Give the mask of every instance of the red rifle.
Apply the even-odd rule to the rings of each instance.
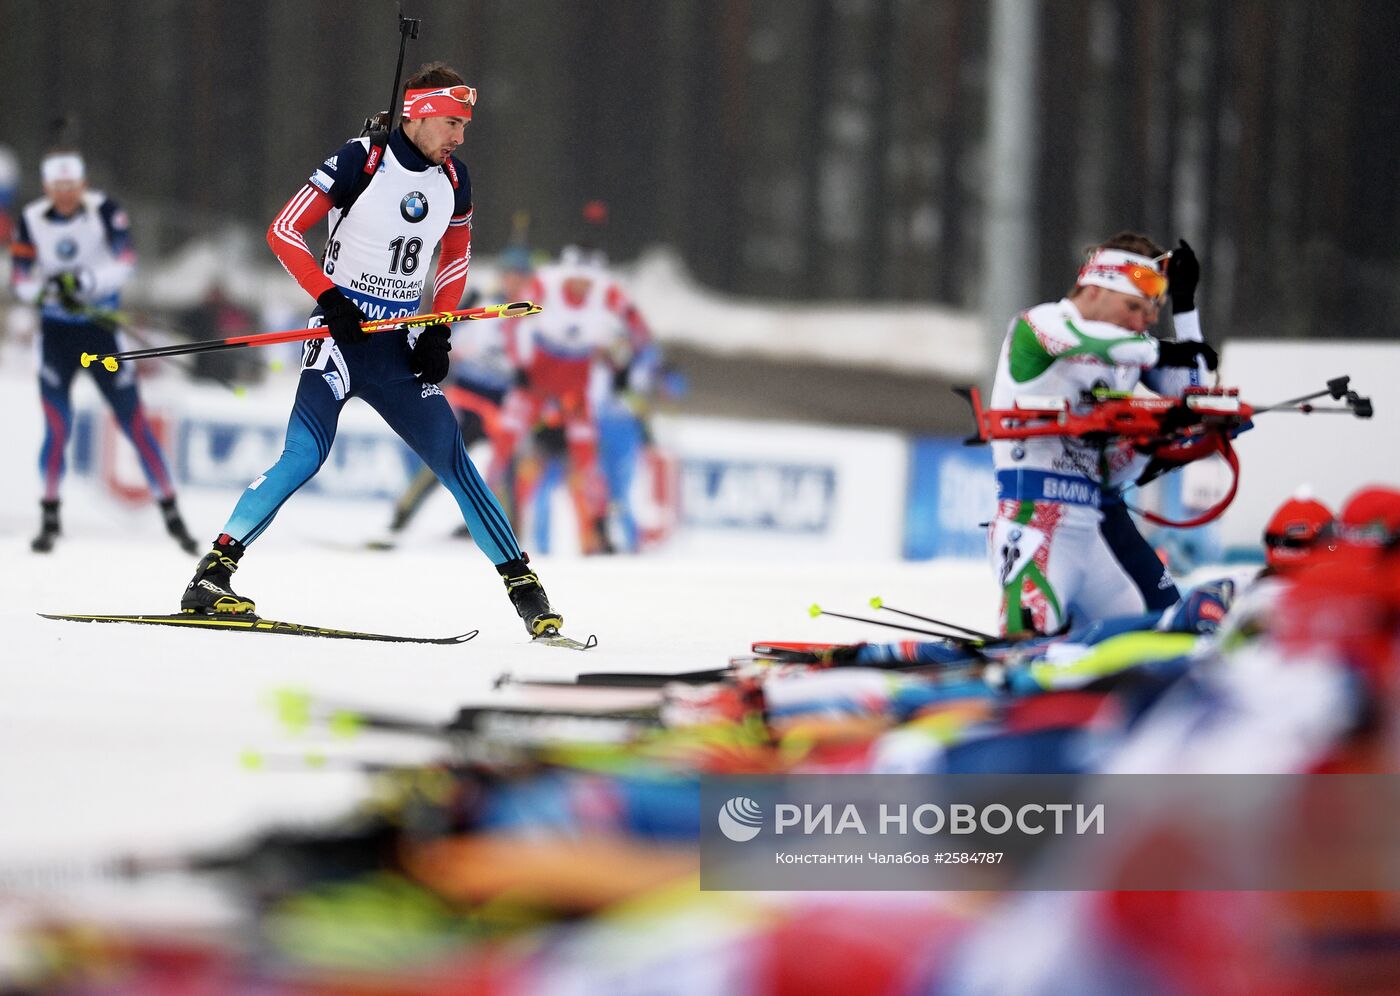
[[[1089,394],[1077,405],[1066,398],[1023,398],[1013,409],[984,409],[978,387],[955,389],[971,405],[978,432],[964,441],[967,446],[998,440],[1054,436],[1106,441],[1113,438],[1125,440],[1141,452],[1153,454],[1155,465],[1137,483],[1144,484],[1164,472],[1218,452],[1232,470],[1230,487],[1220,502],[1190,520],[1172,521],[1145,510],[1135,509],[1151,522],[1168,527],[1188,528],[1208,523],[1224,512],[1236,497],[1239,480],[1239,462],[1230,440],[1260,413],[1282,410],[1310,413],[1341,412],[1368,419],[1373,413],[1371,401],[1348,389],[1349,376],[1330,379],[1325,390],[1272,405],[1255,408],[1239,398],[1238,388],[1188,387],[1181,398]],[[1318,407],[1308,403],[1323,396],[1346,401],[1343,407]]]

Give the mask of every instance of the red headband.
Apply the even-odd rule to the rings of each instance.
[[[475,88],[466,85],[406,90],[402,114],[406,121],[437,116],[457,116],[470,120],[477,95]]]

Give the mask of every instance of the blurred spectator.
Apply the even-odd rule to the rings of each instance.
[[[215,280],[200,303],[179,316],[180,326],[191,340],[215,339],[247,334],[254,331],[254,319],[251,313],[232,300],[221,283]],[[262,367],[262,350],[216,350],[193,354],[194,374],[198,377],[226,382],[253,380]]]

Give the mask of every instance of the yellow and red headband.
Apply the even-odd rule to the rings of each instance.
[[[455,116],[471,120],[473,107],[477,98],[476,89],[465,84],[445,87],[406,90],[403,108],[403,119],[411,120],[437,116]]]

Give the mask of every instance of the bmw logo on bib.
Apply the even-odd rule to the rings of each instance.
[[[56,253],[61,259],[68,260],[73,259],[77,254],[78,249],[77,244],[72,238],[64,238],[57,243],[56,249]]]
[[[407,194],[401,202],[400,208],[402,217],[410,223],[416,223],[422,221],[428,213],[428,203],[425,195],[421,192],[414,191]]]

